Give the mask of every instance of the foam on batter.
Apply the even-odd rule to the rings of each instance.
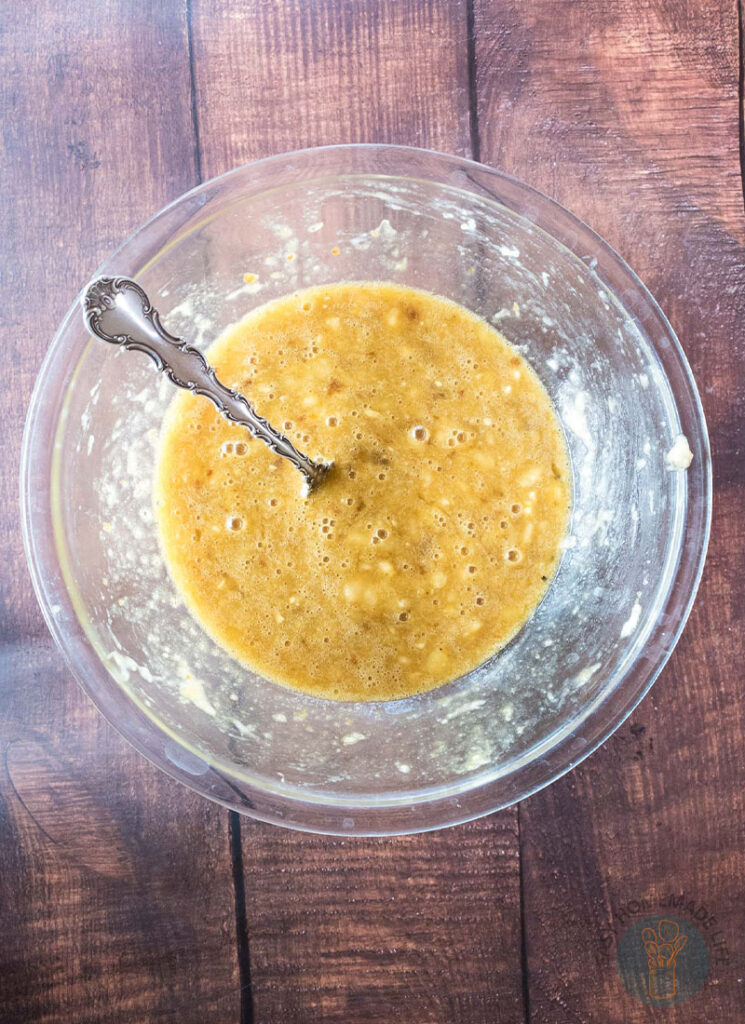
[[[430,689],[473,669],[505,644],[532,614],[554,576],[568,520],[570,480],[566,445],[548,394],[524,358],[489,325],[455,303],[420,291],[386,283],[351,283],[308,289],[260,307],[216,341],[206,354],[223,382],[244,392],[261,412],[312,457],[333,459],[332,473],[310,497],[303,498],[300,473],[242,429],[228,424],[205,398],[177,395],[165,419],[158,462],[155,503],[163,550],[173,578],[195,617],[230,653],[273,681],[322,697],[350,700],[392,699]]]

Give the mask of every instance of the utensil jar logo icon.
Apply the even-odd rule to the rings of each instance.
[[[699,991],[706,979],[709,967],[709,954],[707,945],[700,931],[690,922],[680,918],[654,916],[634,922],[621,937],[617,952],[617,964],[621,980],[628,993],[643,1003],[663,1008],[677,1006],[689,999]]]
[[[648,961],[648,993],[653,1000],[665,1000],[673,998],[677,993],[676,978],[676,965],[678,955],[688,943],[687,934],[682,934],[676,921],[662,918],[659,922],[656,930],[648,925],[642,929],[641,938]]]

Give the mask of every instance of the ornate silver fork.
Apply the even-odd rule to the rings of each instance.
[[[309,495],[328,473],[333,463],[321,460],[314,461],[297,449],[292,442],[255,411],[245,396],[221,383],[201,352],[184,341],[169,334],[162,325],[158,311],[154,309],[145,291],[133,280],[123,277],[101,277],[93,281],[86,290],[82,301],[86,325],[91,334],[107,342],[146,353],[174,385],[210,399],[226,419],[248,429],[253,436],[262,441],[274,452],[288,459],[304,477],[304,494]]]

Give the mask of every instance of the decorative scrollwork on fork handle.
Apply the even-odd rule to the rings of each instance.
[[[245,396],[221,383],[201,352],[184,341],[169,334],[163,326],[158,312],[143,289],[133,280],[123,277],[102,277],[94,280],[87,289],[82,300],[86,325],[89,331],[101,340],[147,354],[174,385],[210,399],[225,418],[248,429],[253,436],[262,441],[275,453],[288,459],[304,475],[306,495],[316,488],[332,466],[330,462],[312,460],[296,448],[292,442],[255,411]]]

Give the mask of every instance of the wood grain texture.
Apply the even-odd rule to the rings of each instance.
[[[197,119],[204,177],[209,177],[258,157],[305,147],[354,142],[388,142],[439,149],[469,155],[470,122],[468,100],[467,19],[466,0],[313,0],[253,0],[249,4],[236,0],[192,0],[192,32]]]
[[[652,693],[608,743],[576,771],[520,806],[520,825],[530,1020],[536,1024],[623,1024],[652,1020],[658,1012],[634,1001],[623,989],[614,965],[616,940],[634,917],[632,901],[683,894],[717,918],[705,933],[713,961],[727,959],[722,944],[729,946],[730,964],[713,962],[708,982],[694,1000],[668,1013],[671,1021],[739,1021],[743,1003],[741,978],[742,880],[745,855],[745,733],[739,703],[745,540],[745,485],[742,456],[745,433],[745,307],[743,198],[737,152],[738,88],[737,8],[734,2],[660,0],[570,3],[557,0],[499,3],[475,0],[478,113],[482,158],[546,191],[601,232],[644,279],[672,321],[690,360],[703,397],[713,448],[716,499],[712,542],[701,593],[682,641]]]
[[[519,918],[519,876],[516,810],[510,809],[483,822],[441,833],[394,840],[326,840],[241,821],[254,1014],[257,1023],[331,1021],[359,1024],[382,1020],[494,1024],[523,1021]],[[197,118],[202,168],[207,176],[259,156],[305,146],[356,141],[404,143],[469,154],[470,132],[466,3],[431,0],[411,2],[259,0],[251,5],[194,0],[192,28]]]
[[[519,959],[520,928],[517,889],[516,834],[512,815],[495,815],[466,826],[425,835],[379,840],[332,839],[304,836],[256,825],[246,829],[244,847],[255,1017],[257,1022],[332,1021],[362,1023],[378,1021],[455,1022],[514,1022],[524,1020]]]
[[[226,814],[180,787],[130,750],[68,680],[51,640],[3,648],[0,657],[0,741],[4,755],[0,783],[0,916],[4,933],[0,953],[0,1022],[25,1022],[190,1022],[238,1020],[238,987]],[[30,685],[24,701],[16,692],[19,677]],[[37,712],[29,722],[28,706]]]
[[[0,57],[0,106],[3,116],[1,283],[4,388],[0,393],[3,457],[0,467],[0,546],[2,550],[0,647],[0,1021],[15,1024],[31,1022],[194,1022],[238,1020],[239,1004],[228,816],[155,770],[112,731],[70,677],[50,640],[33,596],[21,549],[16,504],[18,455],[25,401],[58,321],[96,264],[148,215],[196,182],[184,5],[85,1],[72,6],[49,2],[3,6]]]

